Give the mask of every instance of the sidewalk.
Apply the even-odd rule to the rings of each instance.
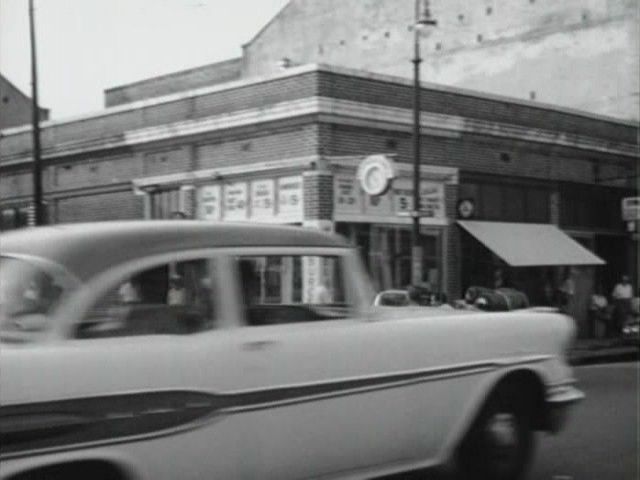
[[[640,360],[640,348],[636,345],[626,345],[618,338],[613,339],[577,339],[569,356],[569,360],[572,365],[579,365],[620,361]]]

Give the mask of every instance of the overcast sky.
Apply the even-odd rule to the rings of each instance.
[[[40,105],[52,110],[52,118],[62,118],[101,109],[103,105],[103,89],[241,55],[241,46],[248,41],[286,4],[288,0],[35,0]],[[0,72],[30,97],[30,72],[28,0],[0,0]]]

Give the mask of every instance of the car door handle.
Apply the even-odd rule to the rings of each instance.
[[[261,350],[274,346],[278,342],[271,340],[253,340],[255,341],[250,341],[243,343],[242,347],[244,350],[248,350],[252,351]]]

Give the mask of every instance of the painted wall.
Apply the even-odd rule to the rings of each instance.
[[[470,2],[466,0],[431,0],[431,10],[438,23],[436,28],[422,34],[422,79],[426,81],[543,102],[628,119],[638,119],[640,110],[640,69],[639,0],[485,0]],[[286,56],[293,64],[326,63],[408,77],[412,76],[414,0],[293,0],[244,47],[243,76],[262,75],[280,70],[279,61]]]

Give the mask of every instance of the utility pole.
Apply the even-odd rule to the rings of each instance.
[[[31,64],[32,108],[33,159],[33,197],[34,219],[35,225],[43,225],[46,223],[42,193],[42,175],[41,156],[39,116],[37,78],[36,40],[34,20],[34,9],[33,0],[29,0],[29,15],[31,50]]]
[[[428,0],[424,1],[424,5],[421,10],[421,0],[415,0],[414,48],[414,56],[412,60],[414,73],[413,131],[413,209],[411,213],[413,222],[412,227],[412,283],[416,284],[422,282],[422,246],[420,240],[420,134],[421,127],[420,122],[420,95],[421,91],[420,84],[420,65],[422,61],[420,53],[420,31],[422,27],[434,26],[438,23],[431,17]]]

